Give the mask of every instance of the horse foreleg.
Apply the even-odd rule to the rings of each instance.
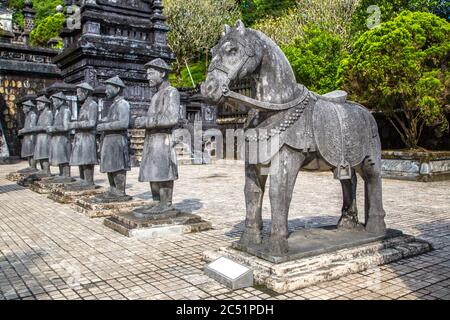
[[[356,200],[357,178],[356,174],[354,169],[352,169],[352,178],[348,180],[341,180],[342,189],[343,193],[343,201],[342,214],[340,219],[338,223],[338,228],[355,228],[358,224],[358,213]]]
[[[368,157],[364,162],[361,168],[363,174],[363,178],[365,182],[365,193],[366,209],[365,216],[366,220],[365,227],[366,231],[376,234],[382,234],[386,231],[385,216],[385,212],[383,208],[382,197],[381,163],[381,160],[375,161]]]
[[[260,244],[262,239],[261,236],[261,230],[263,226],[262,217],[262,205],[267,177],[266,175],[261,175],[260,168],[256,165],[246,164],[245,173],[246,173],[245,188],[246,210],[245,230],[240,239],[240,243],[244,245]]]
[[[278,255],[288,252],[288,215],[294,187],[300,169],[305,159],[304,155],[300,152],[285,146],[284,146],[272,162],[272,166],[279,166],[270,177],[270,197],[272,217],[272,224],[269,245],[270,253]],[[279,161],[275,165],[273,161]]]

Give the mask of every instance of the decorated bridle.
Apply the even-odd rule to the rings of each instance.
[[[281,111],[291,109],[296,107],[303,103],[308,104],[310,93],[303,85],[299,85],[299,97],[287,103],[281,104],[259,101],[230,90],[228,86],[224,84],[222,88],[222,101],[225,99],[239,103],[246,106],[264,111]],[[212,62],[208,70],[208,74],[209,74],[216,70],[225,74],[228,83],[236,79],[241,72],[242,67],[251,59],[256,55],[255,49],[248,40],[233,39],[244,48],[245,56],[240,62],[234,70],[230,70],[230,68],[220,64],[217,60]]]

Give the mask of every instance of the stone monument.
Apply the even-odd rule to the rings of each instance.
[[[51,101],[47,97],[43,95],[36,99],[37,104],[37,108],[39,112],[38,120],[34,132],[36,132],[36,140],[34,154],[34,160],[39,162],[41,166],[42,170],[39,176],[51,176],[49,158],[49,153],[50,137],[46,130],[49,126],[53,125],[53,113],[51,109]]]
[[[119,77],[116,76],[105,81],[107,98],[113,99],[113,103],[109,109],[107,117],[97,126],[97,131],[102,133],[102,141],[100,161],[100,171],[107,174],[110,187],[109,191],[97,197],[95,201],[102,202],[121,202],[133,199],[125,193],[126,184],[126,177],[127,173],[130,169],[129,146],[128,147],[127,131],[129,126],[130,116],[130,108],[129,104],[122,95],[125,85]]]
[[[149,182],[152,195],[153,202],[144,206],[135,209],[131,212],[114,214],[109,218],[104,220],[105,225],[127,236],[142,239],[207,230],[211,228],[210,223],[202,220],[200,216],[181,212],[174,207],[172,203],[174,180],[178,179],[177,161],[172,134],[173,129],[179,124],[180,96],[177,90],[168,83],[169,66],[163,59],[155,59],[145,65],[147,69],[147,76],[150,86],[156,88],[157,92],[153,97],[149,105],[147,116],[135,119],[135,128],[146,129],[146,134],[142,160],[139,175],[139,182]]]
[[[23,137],[22,142],[21,153],[21,157],[28,160],[29,166],[28,168],[18,171],[24,173],[33,173],[38,171],[37,169],[36,162],[33,158],[34,154],[36,135],[33,131],[37,124],[37,116],[35,110],[35,104],[30,100],[26,100],[22,105],[25,116],[25,120],[24,127],[17,133]]]
[[[74,181],[74,179],[70,177],[70,164],[69,166],[71,152],[70,129],[71,111],[68,106],[66,97],[61,91],[51,96],[51,99],[53,103],[54,111],[54,121],[52,126],[47,127],[47,133],[51,134],[49,160],[51,165],[59,167],[59,174],[60,175],[51,180],[63,183],[69,183]]]
[[[130,196],[126,194],[126,182],[127,172],[131,169],[130,165],[129,148],[127,136],[130,120],[130,106],[127,100],[123,96],[123,92],[125,85],[119,77],[115,76],[105,81],[106,85],[106,97],[114,102],[109,108],[106,118],[102,119],[96,127],[97,132],[102,134],[101,140],[100,159],[100,172],[107,174],[110,186],[108,191],[99,194],[94,196],[75,200],[74,207],[77,211],[84,213],[90,217],[99,217],[108,216],[115,212],[127,209],[133,209],[143,205],[144,201],[135,200]]]
[[[287,59],[281,50],[274,42],[261,32],[246,28],[239,20],[234,28],[227,26],[220,41],[212,50],[213,56],[206,80],[202,87],[202,93],[214,103],[225,101],[231,104],[242,105],[253,109],[247,122],[246,133],[245,197],[247,210],[244,231],[239,241],[217,253],[205,253],[205,260],[212,261],[222,254],[253,267],[257,281],[278,292],[284,292],[321,281],[363,270],[371,266],[382,264],[431,250],[429,244],[404,235],[398,230],[386,229],[382,197],[381,166],[381,146],[376,122],[370,112],[361,105],[347,100],[347,93],[340,91],[321,96],[312,92],[297,82],[293,71]],[[295,183],[300,169],[331,170],[342,185],[343,195],[342,215],[337,225],[301,230],[290,234],[288,230],[288,213]],[[263,238],[262,203],[268,176],[270,176],[270,199],[272,219],[270,234],[268,238]],[[365,220],[363,224],[358,222],[356,202],[356,171],[362,176],[365,183]],[[229,90],[231,82],[247,77],[252,78],[255,84],[255,97],[251,98]]]
[[[61,203],[74,203],[78,199],[102,193],[106,190],[94,184],[94,173],[95,165],[98,164],[97,147],[96,130],[98,119],[98,105],[93,96],[94,89],[89,83],[85,82],[76,86],[78,102],[82,103],[78,113],[77,121],[70,122],[69,128],[75,130],[75,134],[70,162],[70,166],[78,166],[81,180],[73,183],[67,184],[60,188],[54,188],[49,197],[51,199]]]
[[[33,157],[34,153],[35,145],[36,135],[33,131],[37,124],[37,116],[35,110],[35,104],[30,100],[26,100],[22,102],[22,109],[24,113],[25,117],[24,124],[22,129],[18,131],[18,135],[22,137],[21,158],[28,160],[28,167],[14,172],[9,173],[6,178],[11,181],[16,182],[26,178],[26,177],[39,171],[37,168],[36,162]]]
[[[82,105],[78,112],[78,121],[70,122],[70,128],[75,130],[75,134],[70,162],[70,166],[78,166],[79,168],[81,182],[77,188],[88,189],[95,187],[94,180],[94,168],[96,164],[98,164],[96,136],[96,129],[98,118],[98,105],[91,95],[95,89],[86,82],[81,84],[77,85],[77,94],[78,100]]]
[[[153,214],[159,214],[171,212],[176,216],[177,213],[172,204],[174,180],[178,180],[178,173],[176,153],[172,139],[172,131],[179,123],[180,96],[176,88],[169,85],[168,78],[170,68],[164,60],[160,59],[155,59],[145,65],[150,86],[156,88],[157,92],[151,101],[149,109],[146,117],[137,118],[135,122],[136,127],[142,129],[146,129],[146,135],[141,165],[140,164],[139,179],[140,182],[149,182],[153,200],[159,203],[147,211],[140,209],[134,210],[137,215]]]

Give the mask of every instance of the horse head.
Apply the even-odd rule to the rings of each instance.
[[[211,50],[212,58],[208,71],[207,78],[201,89],[203,96],[216,103],[222,99],[223,93],[229,90],[229,84],[235,80],[244,78],[254,73],[261,63],[263,55],[262,45],[251,29],[247,29],[242,21],[238,20],[234,28],[227,25],[218,44]]]

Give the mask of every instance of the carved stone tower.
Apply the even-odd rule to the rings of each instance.
[[[144,67],[145,63],[155,58],[161,58],[170,63],[174,60],[174,54],[167,45],[166,35],[169,30],[165,23],[166,18],[162,14],[163,6],[161,0],[88,0],[76,1],[66,0],[67,11],[70,15],[66,21],[66,27],[60,35],[63,39],[65,50],[53,60],[61,69],[64,81],[71,84],[86,81],[97,87],[102,86],[104,81],[113,76],[118,75],[125,83],[127,87],[124,93],[132,108],[132,115],[141,115],[147,109],[153,93],[148,84]]]

